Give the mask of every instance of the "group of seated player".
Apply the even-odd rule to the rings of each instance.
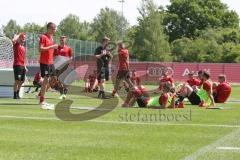
[[[159,86],[156,93],[154,92],[157,96],[150,97],[151,91],[147,91],[143,85],[138,84],[134,85],[133,89],[129,91],[122,107],[133,107],[137,101],[138,107],[154,108],[162,109],[169,108],[184,108],[184,99],[187,98],[192,105],[197,105],[200,107],[208,107],[215,106],[215,103],[222,103],[226,102],[231,93],[231,88],[230,84],[226,80],[226,75],[219,75],[218,79],[218,83],[216,82],[213,83],[210,79],[210,74],[205,71],[198,71],[198,78],[194,78],[194,73],[189,73],[189,77],[187,81],[179,86],[182,86],[177,90],[175,86],[173,78],[168,76],[165,72],[160,80],[159,78]]]

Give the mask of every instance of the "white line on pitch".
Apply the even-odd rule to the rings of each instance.
[[[238,147],[217,147],[217,149],[222,150],[240,150],[240,148]]]
[[[193,124],[175,123],[160,123],[142,122],[135,122],[117,121],[113,121],[95,120],[91,120],[89,121],[85,121],[88,122],[102,123],[111,124],[118,124],[135,125],[146,125],[163,126],[183,126],[200,127],[212,127],[229,128],[240,128],[240,125],[230,125],[212,124]],[[13,116],[7,115],[5,116],[0,116],[0,118],[18,119],[23,119],[40,120],[49,120],[60,121],[60,119],[52,117],[33,117],[17,116]]]

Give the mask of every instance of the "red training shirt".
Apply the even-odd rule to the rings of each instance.
[[[128,64],[127,59],[128,61],[129,55],[128,50],[126,49],[120,49],[119,51],[118,49],[119,57],[119,70],[128,70],[129,69],[128,66],[129,68]]]
[[[201,82],[199,79],[194,78],[192,79],[187,80],[187,82],[191,87],[194,86],[200,86]]]
[[[40,63],[43,64],[53,64],[53,57],[54,49],[50,49],[46,51],[40,51]],[[52,37],[46,34],[42,34],[40,37],[39,46],[48,47],[54,45],[54,41],[53,41]]]
[[[24,61],[25,57],[25,49],[20,43],[16,42],[13,46],[14,56],[14,61],[13,66],[23,66],[25,65]]]
[[[71,58],[72,56],[72,49],[66,45],[63,46],[63,47],[59,45],[57,49],[55,50],[54,55],[55,56],[63,56]]]
[[[219,103],[223,103],[227,100],[231,93],[231,87],[229,83],[227,82],[222,82],[224,83],[220,83],[217,87],[216,89],[217,93],[217,102]]]

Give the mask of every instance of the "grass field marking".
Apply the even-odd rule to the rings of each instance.
[[[201,127],[211,127],[228,128],[240,128],[240,125],[230,125],[212,124],[187,124],[181,123],[176,124],[172,123],[153,123],[147,122],[149,123],[139,122],[129,122],[113,121],[95,120],[92,120],[88,121],[85,122],[103,123],[114,124],[119,124],[136,125],[145,125],[162,126],[184,126]],[[48,120],[61,121],[57,118],[45,117],[34,117],[16,116],[7,115],[3,116],[0,116],[0,118],[18,119],[23,119],[40,120]]]
[[[240,147],[218,147],[215,149],[222,150],[239,150],[240,152]]]
[[[210,144],[201,148],[195,152],[193,154],[189,155],[182,160],[194,160],[210,151],[211,151],[224,144],[226,143],[224,142],[232,141],[234,139],[239,139],[240,137],[240,129],[236,129],[238,130],[235,130],[224,136]]]

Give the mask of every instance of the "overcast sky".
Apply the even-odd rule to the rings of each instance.
[[[99,13],[100,9],[106,7],[112,8],[120,12],[121,12],[121,3],[116,0],[42,0],[38,1],[34,0],[2,0],[0,10],[0,26],[6,25],[9,20],[12,19],[16,20],[18,24],[23,25],[29,22],[34,22],[38,24],[42,25],[50,21],[54,22],[57,24],[66,16],[71,13],[79,16],[81,21],[85,20],[91,22],[95,16]],[[140,0],[125,0],[124,7],[124,14],[126,18],[127,18],[131,25],[137,24],[137,17],[139,16],[137,8],[140,6]],[[240,16],[240,0],[222,0],[222,2],[226,3],[231,10],[235,10]],[[169,0],[155,0],[156,4],[165,6],[165,5],[169,4]]]

